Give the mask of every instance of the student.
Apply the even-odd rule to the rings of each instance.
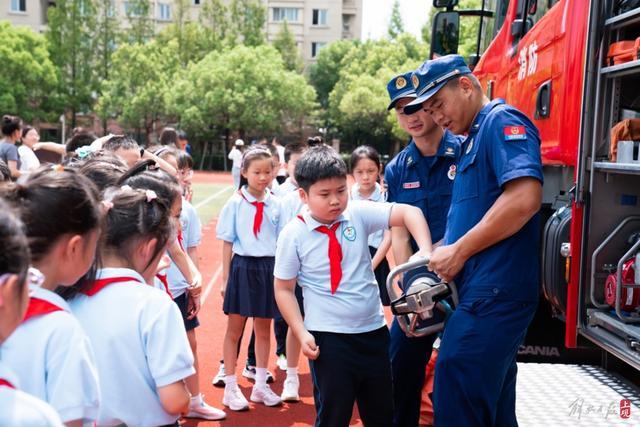
[[[224,300],[223,309],[228,316],[227,328],[224,341],[225,390],[223,400],[224,405],[235,411],[248,409],[248,402],[238,387],[236,378],[237,348],[247,318],[252,316],[256,341],[256,374],[255,383],[250,397],[251,401],[271,406],[281,405],[281,399],[267,386],[267,367],[269,355],[271,321],[277,313],[273,291],[273,271],[276,240],[280,225],[279,201],[267,190],[273,179],[272,153],[265,147],[255,146],[244,153],[241,170],[242,178],[239,191],[224,205],[217,224],[217,238],[223,241],[223,271],[222,275]]]
[[[15,144],[19,140],[21,135],[20,130],[22,123],[21,119],[19,117],[8,115],[4,115],[2,119],[0,130],[3,138],[0,142],[0,160],[4,161],[10,169],[12,178],[16,179],[21,176],[20,169],[20,162],[18,150]]]
[[[100,152],[77,165],[79,173],[89,178],[96,186],[101,194],[108,188],[116,185],[120,178],[127,172],[128,168],[124,162],[118,157],[108,152]]]
[[[165,127],[161,132],[159,140],[159,144],[163,146],[169,146],[173,148],[177,148],[178,139],[178,135],[175,129],[171,127]]]
[[[200,287],[194,289],[181,272],[176,263],[171,260],[165,279],[168,293],[180,310],[192,353],[194,357],[194,368],[196,372],[185,380],[188,390],[192,396],[186,417],[213,420],[221,420],[227,416],[224,412],[209,405],[203,400],[198,375],[199,368],[197,353],[197,343],[195,330],[199,325],[197,314],[200,308]],[[171,206],[170,214],[179,228],[179,249],[187,252],[188,257],[194,264],[197,269],[197,246],[201,239],[200,225],[197,214],[191,205],[181,198],[182,190],[179,186],[177,180],[161,170],[137,172],[138,166],[124,177],[121,182],[134,188],[141,188],[153,190],[166,205]],[[176,159],[171,155],[163,158],[177,167]],[[171,153],[175,154],[175,149],[170,149]]]
[[[295,142],[287,144],[284,148],[284,160],[288,177],[280,184],[280,190],[283,196],[298,189],[298,187],[294,176],[295,166],[298,160],[309,147],[304,143]]]
[[[120,158],[131,168],[142,159],[141,148],[136,141],[129,137],[125,136],[114,136],[102,144],[102,149],[113,153]]]
[[[125,425],[146,426],[176,425],[180,414],[188,410],[189,394],[183,380],[194,373],[193,360],[179,310],[164,292],[147,285],[145,278],[154,277],[159,262],[175,233],[168,206],[160,200],[155,192],[124,186],[107,191],[105,205],[106,213],[101,250],[101,268],[97,273],[97,279],[70,302],[72,310],[86,330],[96,352],[96,362],[101,379],[100,384],[102,403],[98,416],[97,425]]]
[[[287,172],[285,156],[285,147],[281,145],[278,137],[273,137],[271,143],[272,146],[276,149],[279,161],[276,177],[278,184],[282,184],[285,180],[287,176]]]
[[[34,170],[40,167],[40,161],[36,156],[33,150],[35,145],[39,142],[40,136],[35,128],[26,125],[21,132],[21,140],[22,144],[18,148],[18,152],[20,159],[20,171],[25,172]]]
[[[70,287],[89,271],[93,263],[99,236],[100,214],[95,187],[87,178],[72,170],[56,166],[33,171],[22,185],[4,188],[4,197],[14,203],[24,223],[30,247],[32,265],[44,275],[41,286],[29,288],[32,294],[25,319],[3,346],[1,359],[11,367],[18,377],[23,390],[51,404],[67,426],[79,426],[97,420],[100,401],[97,371],[93,349],[79,322],[71,313],[68,303],[54,291],[59,287]]]
[[[234,188],[238,189],[240,184],[241,170],[242,157],[244,149],[244,141],[241,139],[237,139],[234,144],[233,148],[231,150],[228,155],[228,159],[232,161],[232,166],[231,170],[234,183]]]
[[[355,149],[352,153],[350,161],[351,171],[356,183],[351,187],[351,200],[366,200],[384,203],[386,196],[379,182],[382,167],[379,154],[373,147],[363,145]],[[381,230],[368,236],[368,242],[372,260],[372,265],[379,289],[381,300],[384,306],[390,306],[390,301],[386,286],[386,280],[390,270],[386,257],[391,245],[391,238],[389,230]]]
[[[29,251],[26,237],[23,232],[23,225],[12,212],[9,207],[4,201],[0,200],[0,253],[0,354],[4,351],[4,343],[21,323],[26,312],[29,299],[29,292],[27,284],[29,273]],[[34,426],[51,427],[61,427],[62,424],[58,415],[52,407],[43,401],[19,389],[19,381],[2,357],[0,361],[0,426],[13,427],[29,427]]]
[[[419,209],[407,205],[348,200],[346,165],[335,151],[325,146],[313,147],[301,157],[296,166],[295,177],[301,188],[300,193],[307,206],[302,214],[285,226],[278,240],[274,274],[276,294],[279,309],[301,344],[303,353],[309,358],[315,390],[316,426],[347,427],[356,401],[362,421],[368,426],[390,426],[392,422],[392,390],[389,354],[389,335],[372,267],[367,235],[390,226],[406,226],[419,244],[419,255],[426,255],[431,249],[431,240],[426,222]],[[305,315],[304,324],[294,293],[296,281],[303,290]]]
[[[185,153],[191,155],[192,151],[192,148],[188,141],[187,133],[185,131],[181,130],[177,132],[177,147],[180,151]]]
[[[183,189],[183,196],[186,201],[191,203],[193,196],[192,182],[193,174],[194,162],[192,156],[188,152],[184,151],[179,151],[177,155],[177,161],[178,177],[180,184]]]

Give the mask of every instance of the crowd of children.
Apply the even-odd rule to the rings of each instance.
[[[177,131],[168,128],[160,138],[161,144],[143,149],[130,137],[115,134],[99,138],[79,131],[64,145],[40,143],[38,132],[15,117],[3,117],[0,151],[8,161],[0,161],[0,243],[4,249],[0,255],[0,411],[12,425],[27,425],[36,418],[43,425],[86,425],[177,426],[180,416],[219,420],[227,415],[204,401],[199,382],[196,333],[201,287],[197,250],[203,231],[190,201],[193,160],[179,147]],[[347,189],[347,166],[337,153],[316,137],[306,143],[245,145],[238,139],[230,156],[237,185],[220,213],[215,236],[223,242],[222,277],[223,312],[228,316],[220,370],[212,383],[225,388],[221,404],[233,411],[249,410],[249,402],[237,385],[238,357],[245,325],[251,317],[253,333],[243,374],[256,380],[248,400],[270,406],[300,400],[298,365],[301,352],[310,359],[318,426],[347,426],[356,402],[365,425],[392,425],[391,367],[389,357],[389,334],[382,308],[390,303],[385,284],[389,268],[386,258],[390,245],[389,226],[407,227],[423,255],[431,251],[430,231],[420,210],[408,205],[387,203],[380,179],[383,164],[374,148],[361,145],[352,154],[349,165],[356,184]],[[277,365],[287,373],[281,396],[270,390],[273,375],[267,370],[271,352],[272,319],[275,327]],[[43,149],[61,154],[62,163],[39,165],[33,151]]]

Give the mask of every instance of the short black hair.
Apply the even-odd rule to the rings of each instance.
[[[295,142],[285,145],[284,156],[285,162],[289,162],[292,154],[302,154],[309,148],[307,144],[302,142]]]
[[[309,137],[307,140],[307,144],[309,147],[313,147],[324,144],[324,139],[320,136],[312,136],[314,137]]]
[[[177,131],[177,139],[180,140],[187,140],[188,138],[188,136],[186,132],[182,130],[178,130],[180,131]]]
[[[295,173],[295,180],[304,191],[308,192],[311,186],[317,182],[322,180],[336,178],[346,178],[347,174],[347,168],[345,163],[335,150],[327,146],[321,145],[311,148],[305,152],[296,164]]]
[[[74,134],[71,138],[66,141],[65,148],[67,153],[75,152],[78,148],[90,145],[97,139],[96,135],[90,132],[82,132]]]
[[[178,165],[178,169],[193,169],[194,165],[194,162],[192,157],[189,153],[182,151],[181,150],[178,154],[177,161]]]
[[[107,151],[114,152],[120,149],[126,149],[124,150],[135,149],[140,149],[139,143],[129,136],[123,135],[117,135],[112,137],[103,144],[102,148]]]
[[[350,160],[350,168],[352,173],[355,168],[360,160],[365,158],[370,160],[374,162],[380,171],[382,168],[379,152],[376,149],[370,146],[366,145],[361,145],[356,148],[352,153]]]

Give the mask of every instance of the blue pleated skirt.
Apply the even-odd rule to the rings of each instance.
[[[223,304],[223,310],[225,314],[236,314],[247,317],[274,318],[278,313],[274,295],[274,257],[251,257],[234,254],[231,263],[228,281]]]

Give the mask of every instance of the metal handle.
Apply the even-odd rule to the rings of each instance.
[[[400,297],[397,293],[393,285],[395,277],[402,273],[419,267],[428,265],[430,261],[430,258],[424,257],[399,265],[392,269],[387,277],[386,285],[389,296],[392,302]]]

